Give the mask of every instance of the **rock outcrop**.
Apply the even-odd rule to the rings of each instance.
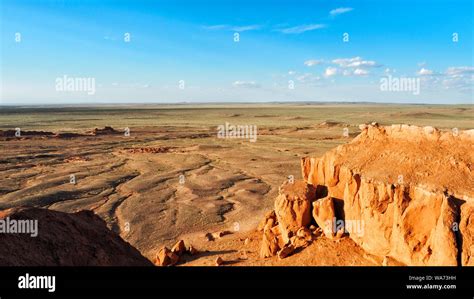
[[[374,124],[361,126],[362,132],[353,141],[328,152],[320,158],[302,158],[302,173],[305,181],[315,186],[326,186],[329,196],[341,202],[336,208],[336,213],[345,224],[357,222],[364,228],[362,233],[349,232],[351,238],[369,253],[381,256],[389,256],[408,265],[466,265],[470,262],[473,224],[468,219],[473,214],[471,209],[474,198],[474,130],[465,131],[441,132],[435,128],[398,125],[383,127]]]
[[[286,181],[279,189],[279,194],[275,202],[275,209],[267,213],[259,225],[258,230],[263,226],[263,234],[260,252],[260,256],[263,258],[271,257],[277,255],[281,259],[285,258],[293,253],[296,249],[308,246],[313,241],[313,233],[317,234],[308,228],[312,222],[311,214],[312,206],[312,201],[316,199],[316,188],[303,181],[293,181],[295,182]]]
[[[405,125],[382,127],[375,124],[360,126],[362,132],[350,142],[333,149],[319,158],[309,157],[303,158],[301,162],[303,181],[290,185],[286,182],[280,189],[280,194],[275,202],[275,212],[284,243],[293,245],[302,239],[291,239],[299,228],[317,224],[327,237],[338,239],[347,234],[367,252],[393,262],[385,264],[428,265],[444,266],[461,265],[473,265],[474,240],[474,130],[463,131],[457,130],[442,132],[432,127],[420,127]],[[312,216],[308,212],[308,202],[313,204]]]
[[[93,135],[110,135],[119,134],[123,134],[123,132],[118,131],[113,128],[109,126],[105,126],[103,129],[99,128],[95,128],[91,133]]]
[[[17,132],[16,130],[0,130],[0,137],[22,137],[41,136],[53,136],[54,134],[53,132],[43,131],[21,131]]]
[[[119,235],[108,229],[105,222],[91,211],[82,211],[70,214],[41,208],[14,208],[0,211],[0,225],[1,229],[0,236],[0,266],[153,266],[153,264],[136,249],[122,239]],[[23,232],[12,233],[13,230],[8,231],[7,226],[11,228],[15,225],[19,225],[23,223]],[[37,221],[37,230],[34,223],[30,221]]]
[[[461,261],[462,265],[469,266],[474,266],[474,203],[471,201],[470,203],[466,203],[461,206],[460,225],[460,235],[459,242],[462,242]]]
[[[274,226],[275,222],[271,221],[264,227],[263,232],[262,243],[260,251],[260,256],[263,258],[274,256],[278,251],[280,248],[280,243],[278,239],[278,235],[273,228],[277,228]]]
[[[154,264],[157,266],[173,266],[183,261],[183,256],[188,255],[192,256],[197,254],[200,252],[191,245],[187,246],[183,240],[179,240],[172,248],[171,250],[165,246],[160,249],[157,254],[154,260]]]
[[[336,216],[334,207],[333,198],[330,197],[326,197],[313,202],[313,217],[317,225],[323,230],[324,234],[328,237],[332,237],[336,232],[333,228],[334,228],[334,219],[336,219]]]
[[[178,263],[180,258],[178,254],[166,247],[164,247],[159,250],[154,262],[156,266],[172,266]]]
[[[275,201],[275,212],[282,237],[286,244],[292,236],[296,235],[296,232],[302,227],[308,226],[311,222],[311,207],[312,202],[315,198],[316,189],[312,186],[302,181],[296,181],[292,182],[288,181],[280,185],[279,194]]]

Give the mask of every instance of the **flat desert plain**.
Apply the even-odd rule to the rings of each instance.
[[[4,131],[0,139],[0,209],[22,206],[32,206],[67,212],[91,210],[104,219],[109,227],[152,261],[162,246],[171,246],[181,239],[196,247],[202,253],[186,259],[184,265],[213,265],[217,256],[238,265],[378,265],[380,261],[366,254],[349,239],[341,239],[345,246],[335,246],[331,240],[322,239],[312,244],[313,251],[306,250],[283,260],[257,258],[261,234],[254,231],[266,212],[272,210],[279,186],[287,179],[302,179],[300,161],[303,156],[321,157],[325,152],[349,141],[360,133],[359,124],[376,122],[382,125],[403,124],[435,127],[443,131],[474,129],[474,105],[417,105],[308,103],[304,104],[269,104],[125,105],[58,107],[54,106],[34,107],[0,107],[0,130]],[[256,142],[246,138],[218,138],[218,126],[227,125],[257,126]],[[209,234],[225,232],[225,236],[209,242]],[[244,239],[247,250],[240,257]]]

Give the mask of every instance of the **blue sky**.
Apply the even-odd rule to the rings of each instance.
[[[293,1],[203,1],[65,1],[28,1],[1,0],[1,104],[39,104],[175,102],[353,101],[416,103],[473,103],[474,70],[473,65],[473,2],[469,0],[433,0],[339,1],[335,0]],[[420,93],[415,95],[411,90],[381,91],[380,79],[389,75],[393,78],[408,78],[420,81]],[[94,78],[95,89],[93,94],[78,89],[67,91],[57,90],[57,78]],[[130,33],[130,42],[124,41],[125,33]],[[343,41],[344,33],[348,34],[349,41]],[[457,34],[457,41],[453,41],[453,34]]]

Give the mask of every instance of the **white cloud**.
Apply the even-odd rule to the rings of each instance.
[[[320,84],[321,84],[321,77],[316,75],[312,73],[305,73],[299,75],[295,78],[298,82],[305,85],[306,86],[316,86]]]
[[[422,81],[424,85],[429,87],[434,90],[435,90],[441,87],[447,90],[454,90],[458,92],[464,93],[468,93],[473,91],[474,87],[474,67],[470,66],[460,66],[458,67],[448,67],[445,72],[438,72],[422,67],[419,71],[415,72],[420,76]]]
[[[296,73],[296,71],[290,70],[289,72],[288,70],[288,75],[295,75]]]
[[[343,68],[351,68],[370,67],[376,67],[381,66],[374,61],[368,60],[363,60],[361,57],[357,56],[358,57],[348,58],[340,58],[332,60],[333,63]]]
[[[463,66],[459,67],[449,67],[445,73],[446,77],[443,79],[442,84],[445,89],[455,89],[461,92],[468,93],[472,93],[474,89],[474,67],[470,66]]]
[[[352,71],[347,69],[345,69],[344,71],[343,69],[342,75],[348,77],[346,76],[351,76],[352,75]]]
[[[356,76],[365,76],[369,74],[369,72],[363,69],[358,68],[354,70],[353,74]]]
[[[311,31],[324,28],[327,26],[323,24],[308,24],[306,25],[302,25],[286,28],[282,29],[278,29],[281,33],[288,34],[298,34],[303,33],[307,31]]]
[[[250,31],[262,29],[260,25],[249,25],[247,26],[232,26],[230,30],[233,31],[239,32]]]
[[[338,68],[331,67],[327,67],[324,74],[325,77],[330,77],[336,75],[338,70],[336,69]]]
[[[356,68],[358,69],[343,69],[342,71],[342,75],[347,77],[352,76],[367,76],[369,73],[370,72],[364,69]]]
[[[356,61],[348,65],[348,67],[372,67],[377,66],[376,62],[374,61]]]
[[[416,73],[421,76],[426,76],[433,75],[434,73],[433,71],[425,68],[422,68]]]
[[[459,67],[450,67],[447,69],[446,74],[451,76],[469,74],[473,74],[474,72],[474,67],[470,66],[463,66]]]
[[[330,14],[331,16],[335,16],[352,11],[353,9],[354,8],[346,7],[339,7],[341,8],[337,8],[330,11]]]
[[[227,29],[230,27],[227,25],[222,24],[220,25],[215,25],[207,26],[203,26],[204,29],[209,30],[222,30]]]
[[[304,82],[305,82],[312,78],[312,74],[310,73],[306,73],[302,75],[297,77],[296,79],[299,81]]]
[[[325,69],[323,76],[327,78],[332,77],[336,75],[351,76],[366,76],[371,73],[367,69],[383,66],[375,61],[371,60],[364,60],[359,56],[349,58],[339,58],[331,60],[331,63],[336,66],[330,66]],[[304,61],[304,64],[309,67],[326,63],[324,60],[311,59]],[[393,71],[395,70],[385,69],[385,73],[395,72]]]
[[[309,67],[321,64],[323,61],[321,60],[312,59],[305,61],[304,64],[305,65]]]
[[[259,88],[260,86],[259,84],[253,81],[236,81],[231,84],[235,87],[252,88]]]

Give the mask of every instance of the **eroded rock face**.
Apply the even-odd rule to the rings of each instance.
[[[350,237],[370,254],[392,258],[408,265],[472,265],[473,241],[473,207],[474,177],[473,173],[474,157],[474,131],[441,132],[433,127],[420,128],[415,126],[397,125],[386,127],[375,125],[363,125],[361,134],[349,143],[328,152],[320,158],[303,158],[301,164],[304,181],[316,187],[326,185],[328,198],[340,201],[341,205],[335,208],[337,213],[341,214],[346,226],[357,227],[358,231],[349,231]],[[319,207],[323,203],[321,199],[314,203]],[[320,216],[316,213],[315,217],[317,224]]]
[[[473,199],[470,199],[470,202],[461,206],[460,227],[460,234],[462,238],[462,253],[461,257],[462,265],[469,266],[474,266],[474,206]]]
[[[271,222],[266,225],[264,229],[263,234],[260,252],[260,256],[263,258],[271,257],[278,253],[279,248],[279,244],[277,234],[272,230],[272,226],[273,222]]]
[[[303,181],[295,181],[294,183],[286,182],[280,187],[278,196],[275,201],[275,211],[276,217],[284,243],[287,243],[292,236],[302,227],[310,226],[311,218],[311,204],[314,199],[315,201],[316,188]]]
[[[267,212],[262,220],[259,224],[257,228],[258,231],[263,231],[268,222],[271,221],[274,223],[276,223],[276,215],[274,210],[270,210],[272,211]]]
[[[313,202],[313,209],[312,214],[318,226],[322,229],[324,234],[328,237],[332,237],[335,233],[334,228],[334,223],[336,216],[334,207],[333,198],[331,197],[326,197]]]

